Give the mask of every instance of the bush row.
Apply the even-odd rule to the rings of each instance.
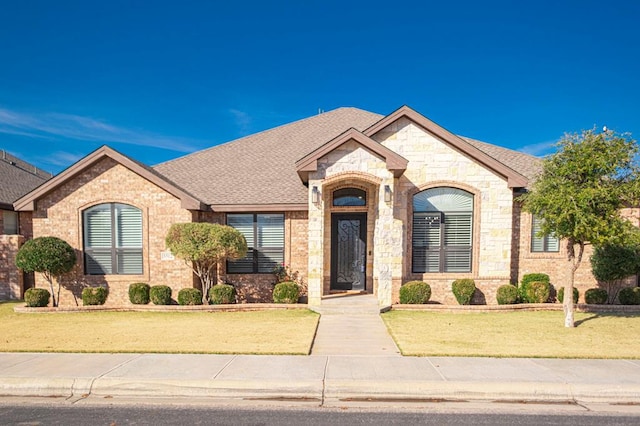
[[[422,281],[410,281],[401,286],[399,293],[400,293],[400,304],[426,304],[429,300],[431,296],[431,290],[430,285]],[[456,299],[460,305],[469,305],[471,302],[476,289],[474,279],[459,279],[452,282],[452,291]]]

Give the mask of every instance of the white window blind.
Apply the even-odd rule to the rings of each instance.
[[[548,235],[538,236],[541,231],[542,220],[534,215],[532,218],[532,228],[531,251],[534,252],[559,252],[559,240],[554,235]]]
[[[247,255],[242,259],[227,262],[227,273],[272,273],[274,267],[284,262],[284,214],[227,214],[227,224],[240,231],[246,237],[248,248]]]

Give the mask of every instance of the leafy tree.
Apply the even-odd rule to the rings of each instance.
[[[591,258],[591,264],[594,277],[606,287],[608,298],[608,303],[614,303],[621,288],[624,279],[632,275],[637,274],[640,270],[640,232],[637,231],[630,233],[628,241],[617,244],[610,244],[594,247],[594,252]]]
[[[246,240],[240,232],[230,226],[207,223],[176,223],[171,226],[166,237],[166,244],[173,254],[185,260],[199,278],[202,286],[203,303],[207,304],[207,297],[209,290],[216,282],[218,266],[227,259],[236,259],[244,257],[247,251]]]
[[[565,284],[564,294],[573,294],[575,272],[581,264],[585,245],[592,244],[599,246],[618,243],[630,232],[632,225],[620,216],[620,208],[636,204],[640,194],[639,172],[635,157],[638,152],[637,143],[627,134],[619,134],[609,130],[601,133],[591,130],[576,134],[567,134],[557,143],[558,151],[542,161],[542,170],[530,191],[522,196],[524,209],[542,219],[541,234],[553,234],[566,241],[569,280]],[[565,327],[574,327],[574,306],[572,297],[564,297]]]
[[[58,278],[58,288],[56,293],[54,290],[53,279],[72,270],[76,262],[76,255],[74,250],[67,242],[56,237],[39,237],[28,241],[21,247],[16,256],[16,263],[17,267],[27,272],[40,272],[50,285],[52,301],[54,307],[58,306],[60,291],[60,283]]]

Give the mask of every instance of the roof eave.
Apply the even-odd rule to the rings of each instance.
[[[120,153],[105,145],[97,149],[56,176],[29,193],[14,202],[14,209],[17,211],[31,211],[35,210],[36,200],[46,195],[65,182],[77,176],[99,161],[105,158],[110,158],[179,199],[182,207],[188,210],[208,210],[207,205],[173,184],[161,178],[154,173],[148,170],[130,158]]]

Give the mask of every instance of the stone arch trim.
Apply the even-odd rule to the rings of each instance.
[[[411,261],[412,257],[413,215],[413,196],[418,193],[430,189],[440,187],[450,187],[466,191],[472,194],[474,199],[473,213],[472,254],[472,268],[470,273],[462,274],[456,274],[456,278],[463,278],[467,276],[471,278],[479,278],[479,259],[481,228],[481,190],[470,185],[455,181],[441,180],[439,181],[431,181],[417,186],[408,192],[407,197],[407,209],[406,213],[407,235],[405,250],[408,259],[406,266],[405,275],[416,279],[415,275],[425,275],[423,274],[413,274]],[[434,279],[447,278],[452,274],[446,273],[430,273],[423,279],[428,280],[430,277]]]
[[[383,179],[365,172],[357,171],[347,171],[338,173],[324,179],[322,183],[323,189],[337,189],[342,184],[344,184],[343,188],[350,184],[344,182],[351,180],[356,181],[361,181],[378,186],[382,183]]]

